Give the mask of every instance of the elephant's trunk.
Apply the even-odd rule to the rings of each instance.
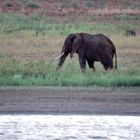
[[[75,53],[71,52],[70,54],[70,58],[73,58],[73,54]]]
[[[59,61],[58,65],[56,69],[57,70],[61,68],[65,60],[69,53],[63,52],[62,52],[59,58],[60,58]]]
[[[71,52],[70,54],[70,58],[73,58],[75,52],[76,54],[77,52],[78,51],[74,48]]]

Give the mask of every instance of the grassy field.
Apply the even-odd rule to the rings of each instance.
[[[139,23],[140,20],[138,16],[133,16],[123,15],[117,16],[112,19],[108,20],[102,20],[101,22],[101,17],[93,16],[95,17],[91,17],[90,22],[86,21],[81,17],[75,22],[67,22],[50,18],[48,18],[40,14],[36,14],[27,16],[20,14],[4,14],[0,14],[0,86],[23,85],[31,86],[29,85],[62,86],[140,86],[140,46]],[[64,65],[60,71],[55,71],[58,61],[52,61],[54,57],[60,53],[65,38],[68,34],[74,32],[104,33],[109,36],[114,43],[116,47],[118,56],[118,70],[105,71],[100,63],[96,63],[96,72],[92,72],[92,70],[87,69],[86,73],[81,73],[78,62],[77,55],[72,60],[68,57]],[[126,37],[125,34],[126,29],[135,29],[137,33],[136,37]]]

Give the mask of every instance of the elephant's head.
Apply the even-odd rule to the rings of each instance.
[[[58,59],[59,59],[59,63],[58,64],[57,69],[61,68],[61,67],[63,64],[65,60],[69,53],[71,58],[72,58],[74,53],[76,52],[77,54],[82,44],[82,39],[80,35],[81,34],[76,33],[78,34],[72,34],[68,35],[66,39],[65,40],[61,53],[58,57],[55,58]]]

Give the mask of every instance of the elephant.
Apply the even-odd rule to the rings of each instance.
[[[70,54],[71,59],[72,58],[74,53],[77,53],[78,55],[78,56],[80,67],[83,73],[86,69],[86,63],[88,63],[89,68],[93,69],[94,72],[95,70],[94,62],[97,61],[101,62],[101,63],[104,67],[105,70],[112,69],[113,69],[113,58],[115,54],[115,69],[117,69],[117,56],[116,49],[113,43],[106,35],[102,34],[98,34],[80,33],[74,33],[68,35],[65,40],[64,43],[61,53],[56,59],[59,59],[59,62],[56,69],[57,70],[61,68],[67,56]]]

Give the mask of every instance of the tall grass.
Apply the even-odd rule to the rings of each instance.
[[[0,66],[0,86],[11,85],[15,86],[20,85],[28,85],[26,86],[34,85],[55,86],[140,86],[140,73],[139,75],[140,68],[137,70],[122,70],[124,69],[109,71],[104,71],[103,69],[97,68],[99,69],[95,72],[88,70],[84,73],[80,72],[79,73],[80,69],[77,64],[66,64],[62,70],[58,71],[55,70],[56,66],[56,64],[54,65],[50,63],[45,63],[44,61],[23,63],[19,62],[13,60]]]
[[[47,34],[52,35],[50,34],[57,35],[66,35],[73,32],[87,32],[98,33],[100,32],[108,34],[123,34],[123,33],[126,29],[127,28],[134,28],[136,29],[140,27],[136,24],[129,24],[126,22],[123,23],[123,22],[117,24],[113,24],[110,22],[103,22],[99,23],[93,22],[94,23],[83,22],[80,20],[78,20],[74,23],[71,22],[65,23],[62,21],[56,22],[53,18],[53,21],[49,18],[41,14],[35,14],[28,16],[21,14],[6,14],[2,13],[1,15],[0,13],[0,32],[3,33],[8,34],[12,34],[23,31],[27,31],[27,32],[31,31],[35,34],[33,35],[39,35],[39,34],[43,35]]]
[[[6,76],[1,75],[0,80],[0,85],[3,86],[8,85],[12,86],[23,85],[29,86],[34,85],[55,86],[140,86],[140,76],[138,75],[129,75],[129,73],[119,73],[116,72],[115,74],[105,73],[99,72],[101,73],[92,73],[94,74],[88,73],[84,74],[72,73],[62,72],[64,73],[53,72],[49,72],[45,77],[42,75],[34,76],[36,75],[30,75],[26,76],[21,74],[9,75],[11,76],[4,75]],[[119,76],[117,75],[119,74]]]

